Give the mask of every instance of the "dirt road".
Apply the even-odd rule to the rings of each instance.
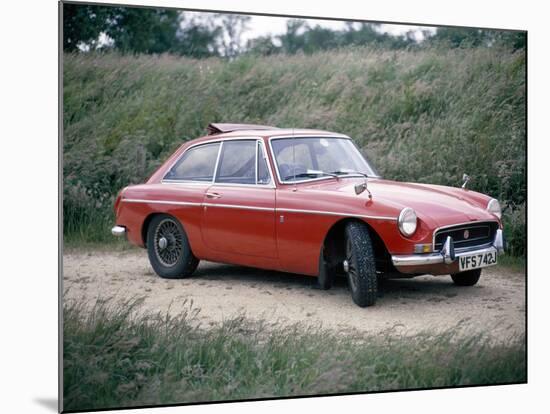
[[[194,275],[190,278],[179,280],[163,280],[156,275],[149,264],[146,252],[133,250],[126,252],[69,252],[64,255],[64,288],[67,292],[67,298],[93,300],[98,297],[146,297],[144,305],[145,310],[179,312],[185,299],[193,301],[193,305],[200,308],[201,324],[208,326],[242,313],[250,318],[283,323],[308,323],[343,332],[356,330],[372,333],[389,332],[396,335],[413,335],[421,331],[440,331],[455,327],[462,333],[469,334],[483,332],[496,341],[504,341],[511,336],[523,333],[525,329],[525,275],[502,267],[484,269],[480,282],[475,287],[456,287],[448,276],[439,277],[425,276],[419,278],[383,281],[380,296],[375,306],[367,308],[359,308],[352,301],[344,280],[338,282],[330,291],[312,290],[313,278],[309,277],[206,262],[202,262]]]

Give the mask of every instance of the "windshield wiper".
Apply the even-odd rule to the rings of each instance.
[[[344,175],[353,175],[355,174],[363,176],[366,178],[371,178],[370,176],[365,173],[357,171],[351,170],[341,170],[337,171],[333,171],[332,174],[339,176]]]
[[[306,170],[308,171],[304,172],[287,176],[283,179],[286,181],[292,178],[300,178],[314,176],[322,175],[326,175],[331,176],[337,178],[339,177],[339,174],[335,173],[327,172],[319,170]]]

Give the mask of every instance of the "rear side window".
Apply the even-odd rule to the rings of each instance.
[[[256,184],[256,141],[252,140],[245,140],[241,141],[225,141],[222,148],[216,179],[216,182],[223,183],[252,184]]]
[[[170,170],[164,178],[166,180],[204,181],[208,182],[213,180],[213,176],[220,143],[213,143],[198,146],[187,150],[183,155]]]

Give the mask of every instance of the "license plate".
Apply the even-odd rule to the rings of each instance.
[[[475,254],[463,256],[459,257],[459,270],[463,271],[491,266],[497,264],[497,252],[493,251],[480,254]]]

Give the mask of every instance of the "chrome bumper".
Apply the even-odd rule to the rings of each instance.
[[[442,264],[446,265],[450,265],[456,262],[457,258],[464,256],[494,252],[501,254],[504,252],[504,241],[502,229],[498,229],[495,235],[495,238],[492,244],[481,248],[477,247],[471,248],[470,249],[466,248],[455,252],[453,241],[451,237],[447,237],[446,241],[443,246],[440,252],[428,254],[396,255],[392,255],[392,260],[393,264],[396,268],[400,268],[410,266],[418,266]]]
[[[112,235],[119,237],[125,235],[126,231],[126,228],[121,226],[116,226],[111,229]]]

